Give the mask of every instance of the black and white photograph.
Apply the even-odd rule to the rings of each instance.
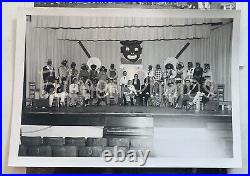
[[[240,145],[237,139],[238,135],[238,93],[234,87],[237,82],[237,70],[233,65],[238,62],[237,49],[233,41],[237,41],[237,11],[232,12],[231,17],[225,14],[214,16],[209,12],[196,12],[188,10],[180,16],[176,15],[178,12],[159,9],[142,9],[138,10],[126,9],[111,9],[109,13],[106,9],[88,9],[78,15],[74,8],[63,11],[60,7],[58,12],[46,13],[50,10],[33,10],[29,13],[24,13],[25,19],[20,20],[20,25],[24,31],[20,48],[21,54],[16,57],[22,58],[22,64],[18,65],[19,75],[21,85],[15,84],[20,104],[21,115],[15,118],[20,125],[12,124],[12,135],[16,137],[12,149],[12,156],[17,155],[12,163],[24,161],[25,165],[34,166],[41,161],[41,166],[47,166],[46,157],[52,162],[60,161],[55,165],[60,166],[60,162],[72,161],[72,166],[90,166],[92,161],[98,161],[97,165],[114,166],[132,166],[155,167],[168,166],[183,167],[189,167],[189,159],[194,162],[196,166],[211,165],[223,161],[222,165],[232,165],[239,166],[238,157]],[[154,163],[164,160],[168,161],[158,166]]]

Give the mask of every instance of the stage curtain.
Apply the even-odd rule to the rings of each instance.
[[[211,31],[210,37],[205,39],[181,40],[159,41],[143,41],[142,44],[143,49],[141,57],[143,60],[143,67],[146,71],[149,64],[154,66],[160,63],[163,69],[163,63],[166,58],[175,56],[187,42],[191,42],[189,46],[179,58],[187,68],[187,62],[191,60],[194,64],[199,61],[202,65],[206,63],[210,64],[216,83],[225,84],[225,99],[230,101],[231,97],[230,77],[231,69],[231,37],[232,23]],[[56,29],[32,28],[31,24],[27,22],[26,43],[26,70],[27,82],[34,81],[40,86],[41,75],[40,71],[46,63],[48,59],[52,59],[54,67],[57,69],[63,59],[67,59],[71,63],[72,61],[76,62],[78,71],[82,63],[86,63],[88,59],[84,52],[76,41],[61,40],[57,40]],[[117,41],[83,41],[83,44],[87,49],[92,57],[99,57],[105,67],[109,67],[111,63],[114,63],[118,69],[119,68],[121,55],[120,50],[121,44]]]
[[[115,28],[92,28],[84,29],[86,28],[76,29],[63,29],[61,28],[56,30],[57,39],[66,40],[75,40],[92,41],[113,40],[111,41],[130,40],[139,40],[143,41],[150,40],[164,40],[183,39],[206,38],[208,38],[210,34],[210,30],[211,26],[209,25],[193,25],[189,26],[182,26],[174,27],[170,26],[166,27],[137,27]]]
[[[43,28],[84,28],[95,27],[93,28],[100,27],[128,27],[135,26],[139,27],[146,26],[174,26],[195,25],[208,24],[221,22],[223,19],[215,18],[187,18],[189,19],[183,18],[169,18],[166,14],[166,17],[156,17],[147,15],[143,17],[120,16],[109,15],[106,12],[105,16],[83,16],[79,17],[75,16],[32,16],[32,27]],[[129,13],[125,15],[130,15]]]

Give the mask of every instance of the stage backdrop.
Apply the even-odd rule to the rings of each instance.
[[[206,63],[210,64],[214,79],[215,82],[219,84],[225,84],[225,100],[231,100],[231,81],[230,77],[231,71],[231,43],[232,23],[230,23],[219,27],[211,29],[205,35],[202,33],[199,39],[185,39],[185,36],[180,32],[183,30],[179,30],[179,36],[183,36],[181,39],[161,40],[152,40],[154,41],[147,40],[142,42],[142,56],[141,54],[143,68],[146,70],[148,65],[152,65],[161,64],[163,70],[163,62],[168,57],[174,57],[182,48],[187,42],[191,42],[189,46],[179,58],[187,68],[187,62],[192,61],[195,66],[195,62],[200,62],[202,66]],[[88,59],[87,57],[79,45],[77,41],[66,39],[59,37],[58,30],[42,26],[35,26],[31,22],[27,22],[26,41],[26,73],[27,83],[30,81],[35,81],[39,88],[41,78],[41,74],[40,72],[42,68],[46,63],[48,59],[52,59],[53,65],[57,71],[58,68],[62,60],[67,59],[71,63],[72,61],[76,62],[78,71],[82,63],[86,63]],[[92,57],[99,57],[105,67],[109,67],[111,63],[114,63],[117,68],[119,68],[121,55],[120,50],[121,45],[119,41],[82,41],[83,44],[89,52]],[[160,35],[161,30],[151,30],[152,36]],[[194,33],[194,30],[189,32]],[[174,33],[177,35],[178,31]],[[188,31],[186,31],[187,35],[188,37]]]

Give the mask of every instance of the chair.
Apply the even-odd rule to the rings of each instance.
[[[36,83],[34,82],[29,82],[28,84],[29,88],[29,92],[28,95],[29,95],[27,99],[26,100],[26,106],[29,105],[29,106],[33,106],[33,103],[36,96]]]

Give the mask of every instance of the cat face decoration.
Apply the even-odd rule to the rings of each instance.
[[[141,45],[142,41],[134,40],[128,40],[124,41],[120,41],[121,45],[122,45],[120,49],[121,49],[122,56],[121,59],[121,64],[140,64],[142,63],[142,59],[140,57],[142,52],[142,48]]]

